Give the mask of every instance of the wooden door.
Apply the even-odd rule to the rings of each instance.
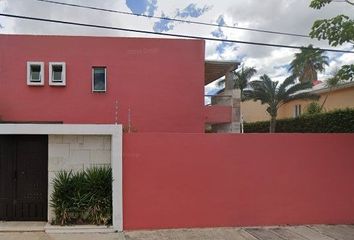
[[[48,165],[48,137],[45,135],[0,135],[0,220],[11,221],[47,221],[47,209]]]

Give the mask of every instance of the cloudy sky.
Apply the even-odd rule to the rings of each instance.
[[[133,13],[160,16],[232,26],[252,28],[301,34],[308,34],[313,22],[317,19],[334,17],[339,14],[345,14],[354,19],[354,7],[342,2],[335,2],[319,10],[309,8],[309,0],[211,0],[205,1],[195,0],[62,0],[55,0],[61,2],[79,4]],[[304,46],[311,43],[318,47],[330,48],[326,41],[319,41],[306,38],[260,33],[241,30],[191,24],[98,11],[57,5],[34,0],[0,0],[0,12],[21,15],[53,19],[144,30],[151,31],[191,35],[247,41]],[[267,74],[274,80],[282,81],[288,74],[288,65],[297,51],[288,49],[216,42],[206,42],[206,59],[221,60],[238,60],[247,66],[253,66],[257,68],[259,74]],[[62,25],[29,21],[0,17],[0,33],[15,34],[35,34],[96,35],[147,37],[155,37],[150,35]],[[354,63],[354,54],[345,54],[329,53],[330,65],[325,72],[319,75],[320,80],[324,80],[330,77],[337,68],[344,64]],[[217,91],[214,83],[206,87],[207,94]],[[348,44],[337,48],[339,49],[352,50],[353,46]]]

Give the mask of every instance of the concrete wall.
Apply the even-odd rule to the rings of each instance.
[[[129,108],[131,113],[131,127],[138,132],[204,132],[204,41],[198,40],[143,38],[92,37],[0,35],[0,111],[1,119],[7,121],[62,121],[66,123],[115,123],[116,100],[118,109],[118,122],[127,127]],[[26,79],[26,61],[42,61],[45,65],[45,85],[41,87],[27,86]],[[49,86],[48,81],[49,62],[66,62],[66,87]],[[92,66],[107,66],[107,93],[92,93]]]
[[[244,226],[290,224],[354,224],[354,165],[352,145],[354,141],[354,134],[152,134],[137,134],[124,134],[123,159],[123,195],[124,229],[135,229],[226,226]]]
[[[221,93],[217,95],[212,97],[211,101],[212,105],[212,107],[227,106],[231,107],[231,117],[230,122],[226,123],[218,122],[220,123],[212,124],[212,131],[216,133],[240,133],[240,97],[240,90],[236,89],[229,89],[225,87],[225,90]],[[226,79],[229,77],[230,78],[231,73],[227,73]],[[224,83],[229,82],[229,86],[232,83],[229,78],[229,80]],[[214,112],[214,114],[216,113],[218,112]]]
[[[232,120],[232,106],[212,105],[205,107],[205,122],[210,124],[223,123],[230,123]]]
[[[52,182],[57,172],[61,170],[71,170],[75,171],[94,166],[107,165],[111,164],[111,136],[77,135],[49,135],[48,138],[48,220],[50,222],[54,215],[50,206],[50,197],[53,190]]]

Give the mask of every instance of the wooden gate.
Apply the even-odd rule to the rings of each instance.
[[[47,221],[47,206],[48,170],[48,135],[0,135],[0,220],[5,221]]]

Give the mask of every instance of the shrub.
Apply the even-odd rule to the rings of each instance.
[[[55,217],[53,220],[53,224],[67,225],[68,224],[104,224],[106,225],[111,223],[112,209],[112,172],[110,167],[95,167],[76,172],[70,171],[61,171],[57,173],[53,181],[53,191],[50,204],[54,209]]]
[[[307,106],[306,110],[307,110],[305,114],[309,114],[310,115],[314,114],[321,113],[322,110],[321,107],[318,102],[312,102]]]
[[[344,109],[325,113],[320,113],[308,115],[304,115],[300,117],[291,119],[285,119],[277,120],[276,132],[291,133],[354,133],[354,109]],[[262,133],[269,132],[269,121],[261,121],[263,122],[244,123],[244,133]]]

